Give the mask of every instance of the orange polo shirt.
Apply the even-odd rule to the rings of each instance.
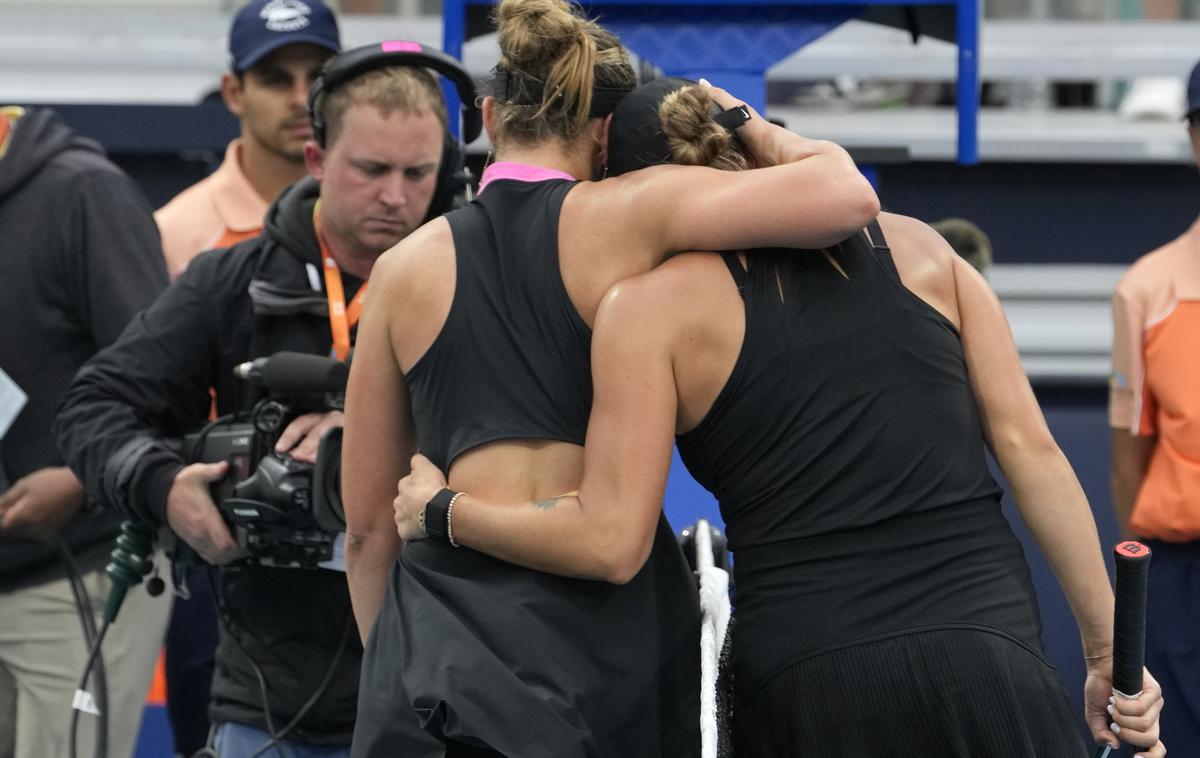
[[[1113,298],[1114,339],[1109,411],[1111,426],[1139,436],[1157,436],[1147,472],[1138,493],[1130,524],[1137,535],[1173,542],[1200,541],[1200,219],[1184,235],[1138,260],[1120,281]]]
[[[241,139],[235,139],[228,146],[223,162],[214,173],[180,193],[155,213],[169,273],[172,278],[177,277],[192,258],[206,250],[226,247],[259,234],[269,205],[252,186],[240,167]]]

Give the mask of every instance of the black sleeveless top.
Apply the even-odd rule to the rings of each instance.
[[[438,338],[406,375],[421,452],[445,472],[459,455],[476,446],[502,439],[547,439],[583,445],[592,394],[590,351],[591,332],[574,307],[563,284],[558,258],[558,222],[563,199],[576,182],[564,180],[530,181],[496,180],[472,203],[446,215],[452,231],[456,258],[456,286],[450,311]]]
[[[987,469],[981,426],[957,330],[945,317],[903,287],[876,225],[872,226],[879,250],[861,233],[822,253],[754,252],[745,271],[734,254],[724,256],[745,301],[745,342],[730,377],[704,421],[677,440],[682,459],[694,477],[718,497],[735,559],[735,689],[747,698],[773,674],[806,657],[858,641],[930,627],[968,625],[1004,634],[1037,651],[1040,629],[1023,554],[999,509],[1000,491]]]
[[[393,568],[388,594],[365,654],[355,753],[428,758],[445,755],[444,739],[524,758],[685,758],[699,754],[699,606],[696,583],[666,519],[660,515],[651,552],[643,568],[624,586],[562,577],[523,568],[466,548],[429,540],[408,543]],[[583,445],[591,401],[589,331],[567,296],[558,267],[557,229],[562,200],[574,183],[566,180],[531,182],[497,179],[470,205],[448,215],[456,244],[457,284],[450,314],[439,338],[407,376],[422,451],[444,470],[465,450],[492,440],[522,438],[556,439]],[[395,716],[410,711],[417,714],[416,723]]]

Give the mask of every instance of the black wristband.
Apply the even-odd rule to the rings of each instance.
[[[457,493],[451,489],[443,488],[428,501],[425,507],[425,530],[430,538],[449,544],[449,530],[448,515],[450,502]]]
[[[713,118],[714,122],[731,133],[736,133],[737,129],[748,122],[751,118],[751,113],[748,107],[744,104],[740,104],[731,108],[722,111],[716,114]]]

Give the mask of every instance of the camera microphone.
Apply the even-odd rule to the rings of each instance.
[[[239,364],[234,369],[234,375],[244,380],[258,381],[272,391],[287,395],[296,395],[314,393],[339,393],[345,390],[349,369],[347,364],[332,358],[317,355],[283,351],[270,356]]]

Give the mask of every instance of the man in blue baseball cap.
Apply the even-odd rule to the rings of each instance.
[[[319,0],[256,0],[241,7],[234,16],[229,33],[229,70],[221,79],[221,94],[228,108],[241,120],[241,136],[229,144],[223,163],[211,176],[183,192],[157,213],[170,275],[175,278],[191,258],[203,250],[226,247],[259,233],[268,206],[283,189],[304,177],[303,145],[312,135],[305,108],[308,89],[327,59],[340,50],[339,29],[333,11]]]
[[[340,49],[338,24],[332,10],[318,0],[256,0],[242,6],[234,15],[229,34],[229,71],[222,76],[221,93],[229,109],[240,119],[241,133],[226,149],[224,160],[214,173],[176,196],[155,214],[170,276],[176,278],[191,259],[204,250],[226,248],[259,234],[270,204],[282,190],[306,176],[302,146],[313,136],[305,108],[309,88],[326,61]],[[209,731],[207,708],[217,640],[217,627],[207,567],[189,569],[190,599],[177,598],[166,644],[167,703],[177,754],[189,756],[205,745]]]
[[[1110,382],[1111,470],[1112,501],[1121,535],[1146,541],[1153,553],[1148,582],[1145,662],[1161,684],[1164,703],[1160,723],[1162,740],[1181,755],[1200,755],[1200,596],[1200,421],[1200,401],[1195,390],[1200,384],[1200,361],[1195,353],[1200,326],[1200,223],[1199,219],[1179,237],[1136,260],[1118,284],[1113,299],[1113,369]],[[1200,165],[1200,62],[1189,75],[1185,116],[1194,158]]]
[[[309,43],[333,53],[340,49],[339,30],[333,11],[317,0],[256,0],[245,5],[237,13],[230,31],[229,46],[231,70],[238,73],[245,72],[266,56],[283,46],[302,43]]]

